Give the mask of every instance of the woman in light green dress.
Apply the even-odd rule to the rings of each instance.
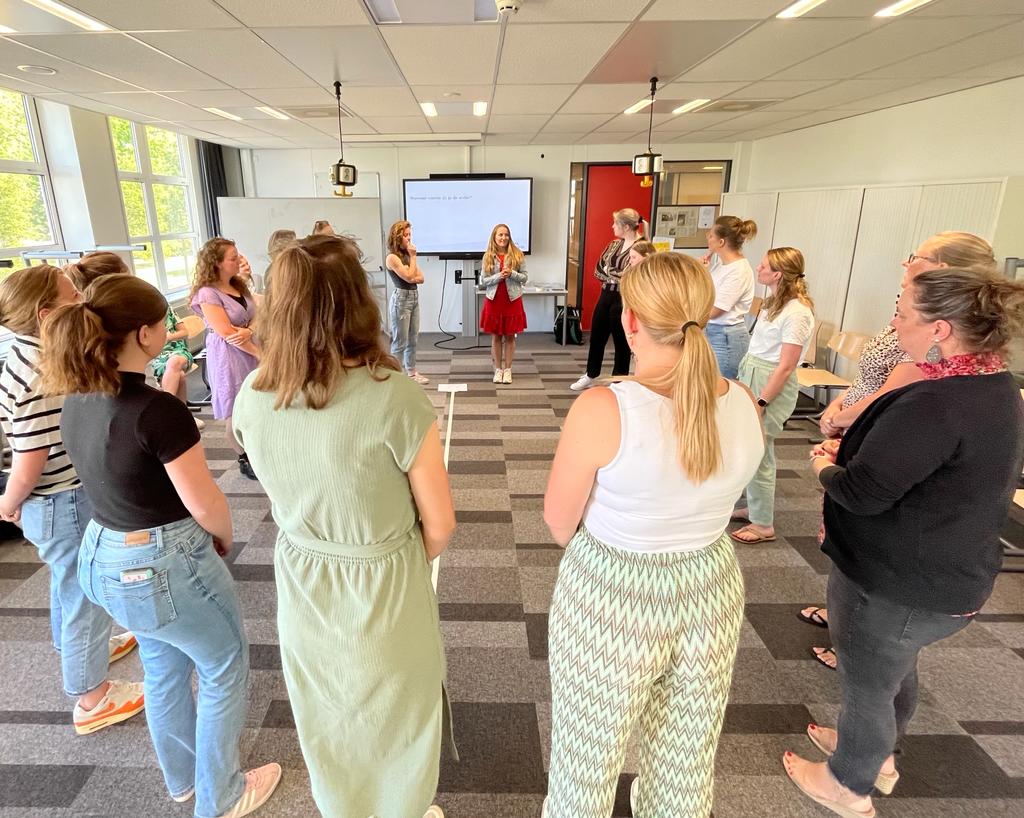
[[[273,265],[273,282],[260,316],[263,351],[261,366],[246,379],[234,406],[234,429],[271,501],[279,532],[275,553],[279,636],[284,676],[316,803],[325,818],[444,818],[439,808],[431,805],[438,781],[441,745],[450,725],[444,692],[445,661],[429,562],[447,546],[455,524],[448,478],[443,463],[435,412],[424,393],[380,346],[380,319],[353,241],[317,235],[284,250]]]

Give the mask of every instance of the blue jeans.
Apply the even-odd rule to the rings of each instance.
[[[416,356],[419,328],[419,303],[417,290],[404,290],[396,288],[392,293],[390,301],[391,352],[402,364],[407,373],[414,370],[416,365]]]
[[[828,764],[835,778],[857,794],[868,795],[885,759],[896,751],[896,742],[903,736],[916,708],[918,689],[917,661],[920,650],[927,645],[953,635],[973,621],[973,615],[955,616],[905,606],[868,593],[833,566],[829,577],[827,593],[829,632],[839,660],[838,669],[842,695],[841,709],[837,725],[838,745]]]
[[[199,818],[214,818],[228,811],[242,795],[245,780],[240,768],[239,741],[247,710],[248,648],[232,577],[222,558],[215,552],[211,536],[190,517],[169,525],[125,534],[90,523],[84,539],[79,570],[80,581],[88,596],[136,634],[145,674],[144,687],[148,725],[167,787],[172,796],[179,796],[196,787],[195,815]],[[121,573],[152,570],[152,578],[122,584]],[[194,669],[198,677],[198,701],[193,700],[191,679]]]
[[[716,358],[722,376],[729,379],[737,379],[739,363],[747,351],[750,341],[750,335],[745,323],[741,323],[733,325],[727,325],[708,323],[705,328],[705,332]]]
[[[35,545],[41,558],[50,568],[51,627],[54,644],[60,652],[64,691],[70,696],[80,696],[100,686],[107,678],[109,659],[109,639],[112,625],[111,618],[105,610],[92,603],[83,592],[76,575],[83,534],[92,517],[92,508],[81,486],[45,496],[31,496],[22,505],[21,522],[25,538]]]

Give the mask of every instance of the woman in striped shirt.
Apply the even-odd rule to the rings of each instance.
[[[131,633],[110,639],[112,620],[104,610],[87,600],[76,578],[77,559],[84,531],[93,511],[65,449],[59,427],[64,395],[45,395],[41,389],[38,362],[40,353],[39,324],[54,308],[80,300],[80,295],[69,278],[58,268],[44,264],[17,271],[0,283],[0,324],[16,335],[0,372],[0,424],[14,455],[5,490],[0,499],[0,519],[21,524],[25,537],[34,544],[51,571],[51,621],[55,645],[60,652],[65,693],[77,698],[73,719],[77,734],[91,733],[139,714],[145,705],[141,683],[107,680],[108,662],[121,658],[137,645]]]

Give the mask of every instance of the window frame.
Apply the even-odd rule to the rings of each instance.
[[[0,259],[20,260],[23,253],[33,252],[64,251],[63,236],[50,177],[50,170],[41,133],[35,98],[14,89],[3,89],[21,97],[26,117],[34,161],[11,160],[0,158],[0,173],[8,173],[35,176],[40,178],[44,205],[53,242],[45,244],[11,247],[0,246]]]
[[[128,122],[131,126],[132,139],[138,171],[125,171],[118,168],[115,156],[115,165],[118,182],[118,191],[127,230],[129,228],[121,182],[126,181],[141,183],[148,230],[146,234],[129,235],[129,244],[146,244],[151,252],[157,281],[156,285],[169,300],[185,294],[191,285],[169,287],[162,244],[167,241],[180,240],[191,240],[197,257],[201,244],[199,213],[196,198],[195,184],[192,174],[192,141],[181,134],[152,123],[139,123],[119,117],[108,116],[108,137],[113,151],[112,120],[116,118]],[[153,187],[160,184],[183,187],[185,191],[185,203],[192,230],[184,232],[161,232]],[[154,174],[146,131],[148,127],[166,131],[176,136],[182,176]]]

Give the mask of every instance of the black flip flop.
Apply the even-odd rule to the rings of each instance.
[[[828,609],[823,607],[814,607],[809,615],[805,615],[803,609],[797,612],[797,617],[805,623],[828,629],[828,622],[820,616],[820,612]]]
[[[825,648],[820,653],[816,653],[813,646],[810,650],[812,655],[818,662],[829,670],[836,671],[838,663],[838,656],[832,647]],[[836,660],[836,666],[829,665],[823,658],[826,654],[830,654],[834,656]]]

